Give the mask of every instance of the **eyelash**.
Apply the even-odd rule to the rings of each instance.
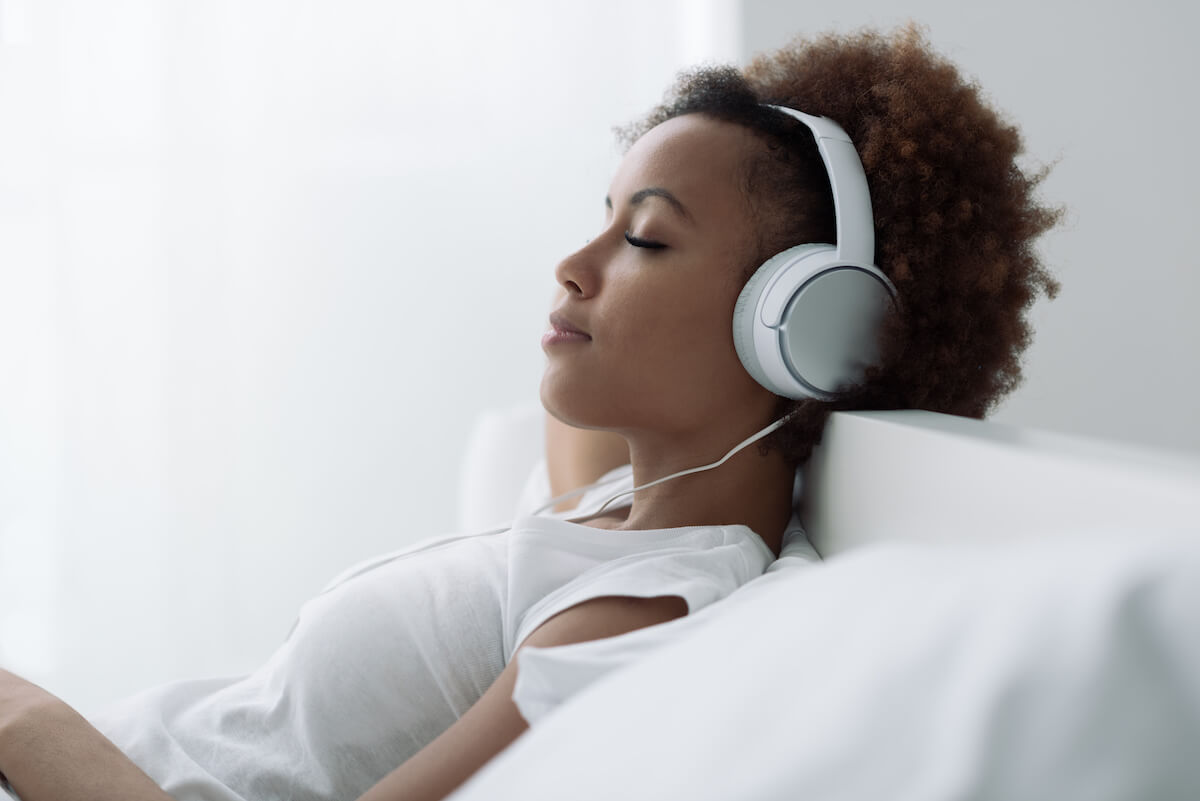
[[[635,247],[658,250],[667,247],[665,244],[632,236],[630,233],[626,232],[624,236],[627,242],[631,245]]]

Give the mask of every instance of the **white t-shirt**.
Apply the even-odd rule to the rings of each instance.
[[[548,517],[523,517],[505,532],[430,540],[349,571],[304,606],[289,637],[263,667],[247,677],[177,682],[133,696],[92,721],[177,801],[308,801],[356,798],[456,721],[491,685],[523,640],[551,615],[591,598],[609,595],[683,597],[691,613],[717,600],[763,572],[774,556],[758,536],[746,526],[703,526],[641,531],[607,531]]]

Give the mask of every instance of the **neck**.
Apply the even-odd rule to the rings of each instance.
[[[719,467],[673,479],[635,493],[626,518],[617,516],[601,518],[594,524],[619,529],[650,529],[697,525],[746,525],[757,533],[774,553],[779,554],[783,532],[790,517],[794,473],[777,450],[762,456],[757,442],[747,446]],[[735,444],[753,432],[749,431],[731,438],[727,432],[708,433],[664,441],[628,435],[635,487],[682,470],[716,461]]]

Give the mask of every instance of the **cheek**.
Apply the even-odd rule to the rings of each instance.
[[[715,382],[737,380],[744,371],[737,357],[732,334],[733,300],[715,292],[710,292],[668,309],[664,309],[654,322],[648,341],[657,342],[659,346],[653,348],[658,363],[653,368],[699,386],[711,385]]]
[[[672,268],[669,276],[651,280],[631,281],[628,286],[614,286],[614,302],[604,310],[616,330],[640,333],[648,337],[667,338],[685,332],[692,337],[699,332],[722,331],[727,327],[732,338],[732,315],[735,299],[738,293],[730,282],[713,280],[709,265],[688,265],[686,269]]]

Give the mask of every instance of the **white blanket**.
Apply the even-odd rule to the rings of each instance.
[[[712,608],[700,625],[664,626],[619,638],[544,650],[536,655],[540,682],[569,687],[557,697],[548,689],[531,730],[453,796],[454,801],[493,799],[687,799],[697,801],[940,799],[1181,799],[1200,799],[1200,540],[1193,534],[1062,534],[1002,545],[872,545],[826,562],[766,575]],[[620,660],[622,640],[630,644],[630,660]]]

